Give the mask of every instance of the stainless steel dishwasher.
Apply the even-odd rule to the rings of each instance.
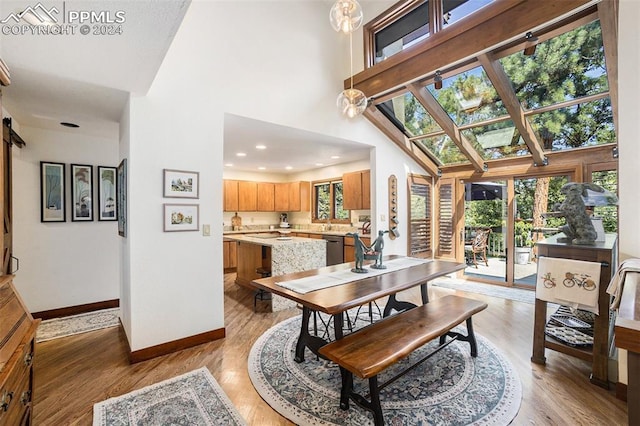
[[[340,236],[330,235],[323,235],[323,237],[327,242],[326,256],[327,260],[327,266],[343,263],[344,261],[344,237]]]

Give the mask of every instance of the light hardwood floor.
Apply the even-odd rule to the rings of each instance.
[[[128,364],[125,334],[117,327],[39,343],[36,348],[34,425],[91,425],[93,404],[204,366],[209,369],[249,425],[288,425],[292,424],[269,407],[255,391],[248,376],[247,359],[252,345],[261,334],[276,323],[300,313],[294,310],[272,314],[263,309],[253,313],[253,296],[250,291],[233,284],[234,274],[226,274],[225,281],[226,338],[221,340],[133,365]],[[473,318],[476,332],[489,339],[505,353],[519,374],[523,389],[522,405],[513,425],[623,425],[627,423],[627,403],[617,400],[613,390],[607,391],[589,383],[589,365],[584,361],[547,349],[547,366],[542,366],[531,363],[533,320],[533,305],[445,289],[429,287],[430,298],[455,293],[486,301],[490,307]],[[404,299],[420,302],[419,290],[405,293]]]

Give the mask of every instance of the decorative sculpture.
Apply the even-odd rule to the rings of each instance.
[[[568,183],[561,188],[561,192],[566,196],[565,200],[556,208],[556,211],[543,214],[543,217],[565,217],[567,223],[559,227],[559,230],[564,233],[566,237],[558,240],[579,245],[593,245],[597,237],[597,233],[588,214],[584,199],[590,198],[590,191],[597,193],[606,193],[605,189],[597,185],[590,183]],[[609,201],[610,204],[617,204],[617,197],[611,193],[612,197]]]
[[[384,234],[390,231],[378,231],[378,237],[374,241],[365,256],[370,256],[369,258],[375,259],[375,263],[370,268],[377,269],[386,269],[386,266],[383,265],[382,262],[384,243]]]
[[[366,273],[369,271],[363,268],[363,263],[365,256],[365,251],[367,248],[360,238],[358,233],[347,233],[346,236],[351,236],[354,238],[355,256],[355,267],[350,270],[355,273]]]

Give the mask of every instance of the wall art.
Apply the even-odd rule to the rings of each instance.
[[[41,222],[66,222],[65,209],[65,189],[66,184],[65,177],[65,164],[60,163],[46,162],[40,162],[41,186]]]
[[[71,164],[71,215],[72,221],[93,221],[93,166],[87,165]]]

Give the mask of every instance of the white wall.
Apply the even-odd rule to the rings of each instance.
[[[26,143],[26,147],[20,149],[13,147],[14,255],[20,259],[20,270],[17,274],[15,283],[29,310],[34,312],[109,300],[119,298],[119,279],[117,223],[112,221],[71,222],[70,211],[70,163],[85,164],[96,166],[118,166],[118,134],[108,139],[88,136],[72,131],[54,131],[22,126],[19,133]],[[66,223],[40,223],[40,161],[66,163]],[[97,202],[96,171],[94,167],[94,203]]]
[[[394,173],[402,183],[407,169],[411,168],[403,154],[362,117],[351,121],[339,115],[334,101],[342,86],[342,80],[348,75],[347,40],[332,31],[327,19],[329,3],[320,1],[300,2],[209,2],[193,1],[148,95],[143,98],[133,98],[130,105],[129,186],[130,214],[129,259],[124,261],[130,268],[130,301],[123,301],[130,311],[131,323],[127,328],[131,349],[135,350],[223,327],[222,234],[220,226],[213,226],[211,238],[194,232],[162,233],[160,181],[163,167],[199,171],[201,183],[200,211],[201,223],[219,224],[222,220],[222,162],[224,114],[229,113],[356,141],[381,148],[382,153],[372,167],[372,173],[380,173],[385,183],[389,173]],[[376,187],[377,209],[386,212],[386,186]],[[406,240],[397,240],[387,248],[406,251]],[[237,31],[247,27],[252,31]],[[353,63],[363,63],[357,57]]]

